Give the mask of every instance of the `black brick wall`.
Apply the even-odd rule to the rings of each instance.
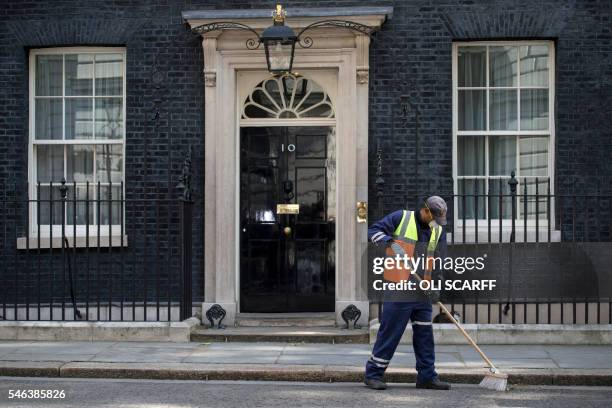
[[[374,152],[378,140],[383,147],[385,190],[385,210],[395,209],[406,201],[413,206],[416,197],[434,193],[452,195],[452,162],[451,47],[454,40],[491,39],[554,39],[556,46],[556,145],[555,170],[557,192],[565,194],[579,192],[611,194],[612,108],[612,1],[580,0],[493,0],[321,1],[287,1],[284,6],[308,6],[394,5],[394,16],[374,38],[371,49],[370,98],[370,203],[374,215],[377,211],[374,182],[376,165]],[[180,15],[181,10],[220,8],[273,8],[273,1],[155,1],[3,1],[0,6],[0,184],[16,181],[22,185],[27,181],[28,49],[37,47],[103,45],[125,46],[127,50],[127,144],[126,175],[128,200],[156,194],[150,188],[159,181],[163,188],[177,183],[184,154],[190,144],[194,153],[194,196],[202,200],[203,116],[202,53],[199,38],[186,30]],[[194,293],[197,299],[202,299],[202,205],[196,205],[194,225],[195,255]],[[159,128],[152,123],[156,91],[151,78],[156,69],[162,74]],[[126,221],[142,228],[141,212],[134,206]],[[610,235],[609,200],[601,222]],[[564,213],[571,211],[569,204],[560,209]]]

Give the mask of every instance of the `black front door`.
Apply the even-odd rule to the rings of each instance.
[[[240,264],[241,312],[321,312],[334,310],[335,265],[335,165],[334,128],[326,126],[304,127],[241,127],[240,188]],[[285,213],[295,211],[298,205],[299,213]]]

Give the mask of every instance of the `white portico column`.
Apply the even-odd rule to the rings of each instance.
[[[342,78],[341,80],[350,81],[352,85],[350,98],[354,101],[349,104],[350,110],[349,114],[354,118],[349,131],[354,135],[348,143],[338,138],[338,146],[339,168],[343,169],[344,174],[338,176],[339,205],[338,218],[343,220],[338,225],[337,244],[338,252],[337,288],[335,310],[337,324],[344,324],[341,314],[350,304],[355,305],[361,312],[358,324],[366,326],[369,321],[369,304],[366,288],[367,281],[366,277],[367,223],[357,223],[357,202],[368,202],[368,132],[369,54],[370,37],[358,33],[355,38],[354,64],[351,68],[350,78]]]
[[[222,74],[218,52],[218,37],[221,31],[216,31],[205,34],[202,41],[204,61],[205,133],[205,200],[204,209],[205,219],[204,226],[205,232],[204,259],[204,301],[202,309],[203,319],[205,323],[205,314],[214,304],[218,304],[227,312],[222,324],[233,325],[237,311],[236,286],[236,270],[234,248],[235,234],[231,212],[222,210],[228,207],[226,199],[233,196],[232,192],[227,190],[234,188],[235,180],[233,160],[222,160],[232,156],[234,139],[230,137],[217,137],[221,134],[220,127],[224,124],[219,119],[220,112],[219,103],[234,103],[233,98],[219,94],[218,79]]]

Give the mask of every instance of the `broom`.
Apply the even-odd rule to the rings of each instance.
[[[489,371],[479,385],[480,387],[497,391],[507,391],[507,385],[508,375],[500,372],[489,358],[485,354],[445,306],[442,302],[438,301],[436,303],[445,315],[449,318],[479,354],[489,367]],[[420,283],[423,279],[415,272],[414,274],[413,274]]]
[[[455,325],[468,341],[480,355],[489,367],[489,371],[480,383],[479,386],[487,389],[498,391],[507,391],[507,385],[508,375],[500,372],[489,358],[485,354],[454,317],[442,303],[438,300],[437,304],[444,313]]]
[[[479,354],[489,367],[489,372],[485,374],[484,379],[480,382],[479,387],[497,391],[507,391],[507,385],[508,375],[500,372],[489,358],[485,354],[445,306],[442,302],[438,301],[436,303],[444,313],[454,324]],[[401,245],[394,242],[390,245],[390,247],[394,253],[401,255],[405,255],[406,253]],[[416,277],[417,281],[421,283],[422,279],[415,271],[411,275]]]

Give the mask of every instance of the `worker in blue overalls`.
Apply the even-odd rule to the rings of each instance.
[[[435,358],[432,319],[432,303],[437,302],[439,295],[438,291],[428,290],[412,294],[408,301],[384,301],[377,339],[371,355],[366,364],[365,384],[372,389],[383,390],[387,387],[382,379],[407,325],[411,320],[413,335],[413,346],[416,359],[417,380],[415,387],[440,390],[450,390],[450,384],[439,380],[434,366]],[[418,211],[399,210],[389,214],[368,228],[368,240],[376,244],[385,246],[388,255],[398,254],[416,258],[427,252],[426,268],[417,268],[416,272],[424,279],[430,280],[434,262],[428,262],[435,257],[444,257],[442,252],[447,244],[442,226],[446,224],[447,205],[440,196],[432,196],[427,199]],[[385,280],[395,281],[395,277],[385,275]],[[406,277],[400,279],[410,279],[410,270]]]

